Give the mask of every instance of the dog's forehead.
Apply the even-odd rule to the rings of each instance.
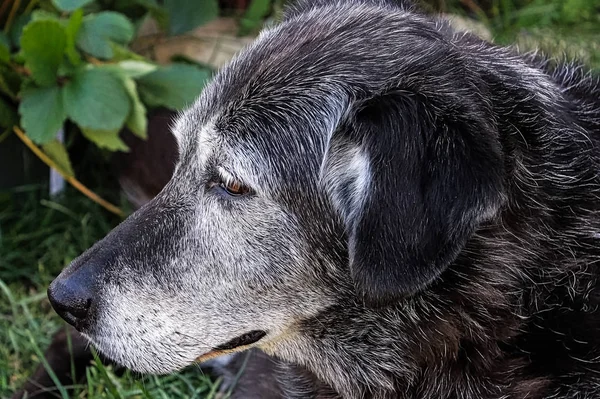
[[[217,74],[191,109],[185,112],[175,128],[181,147],[193,148],[203,160],[219,149],[240,154],[247,159],[267,159],[269,163],[283,168],[290,167],[290,162],[311,160],[310,171],[323,154],[329,138],[353,99],[365,93],[372,93],[381,90],[397,72],[397,66],[388,63],[390,51],[407,53],[427,52],[426,46],[415,46],[414,41],[428,42],[439,40],[435,26],[424,25],[418,16],[407,17],[407,12],[387,10],[383,13],[375,8],[350,7],[346,9],[343,5],[336,9],[329,9],[326,18],[317,10],[296,17],[262,33],[257,40]]]
[[[289,107],[299,107],[294,110],[290,108],[274,112],[254,109],[250,106],[243,106],[228,110],[209,119],[192,136],[195,144],[186,150],[191,152],[190,159],[195,168],[203,169],[211,165],[218,165],[253,185],[259,186],[273,179],[294,180],[315,178],[325,150],[327,137],[323,132],[326,128],[322,122],[316,119],[309,121],[299,114],[305,113],[305,107],[288,104]]]

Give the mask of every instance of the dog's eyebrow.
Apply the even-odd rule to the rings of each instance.
[[[242,179],[236,176],[225,168],[221,166],[217,166],[217,170],[220,176],[226,184],[227,183],[240,182],[245,184],[245,183],[244,179]]]
[[[186,127],[187,120],[186,119],[187,115],[182,111],[178,111],[175,117],[172,118],[169,124],[169,129],[171,133],[174,137],[177,145],[178,150],[181,154],[182,150],[182,146],[186,143],[184,143],[184,134]]]

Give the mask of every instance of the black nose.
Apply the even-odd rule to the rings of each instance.
[[[90,274],[84,271],[85,266],[76,270],[72,273],[62,274],[53,281],[48,289],[48,297],[53,308],[63,319],[80,331],[86,325],[86,321],[89,316],[90,309],[93,301],[93,295],[92,290],[93,282]]]

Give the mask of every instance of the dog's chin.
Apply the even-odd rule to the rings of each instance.
[[[171,374],[197,362],[198,353],[203,353],[208,351],[200,349],[178,347],[165,343],[151,343],[146,341],[143,345],[139,344],[144,341],[114,340],[87,334],[84,334],[95,349],[105,357],[117,364],[137,373],[158,375]]]
[[[263,330],[253,330],[212,348],[204,348],[192,346],[189,342],[184,345],[173,345],[177,334],[152,341],[146,337],[142,337],[127,333],[123,334],[112,331],[108,334],[82,333],[102,355],[118,364],[135,372],[146,374],[169,374],[180,370],[192,364],[208,362],[218,357],[237,352],[241,352],[254,346],[268,334]]]

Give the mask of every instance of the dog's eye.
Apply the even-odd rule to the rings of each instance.
[[[244,195],[250,193],[250,188],[244,185],[238,181],[232,180],[227,181],[222,181],[219,185],[226,193],[232,196],[239,196]]]

